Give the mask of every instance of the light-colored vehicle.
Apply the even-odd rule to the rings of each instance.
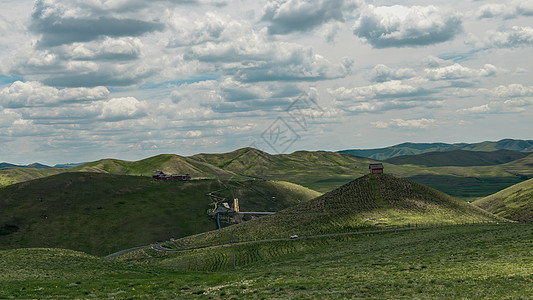
[[[297,239],[299,237],[296,233],[295,235],[290,236],[290,239]]]

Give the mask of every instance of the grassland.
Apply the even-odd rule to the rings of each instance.
[[[171,182],[155,181],[148,177],[115,175],[99,173],[65,173],[0,188],[0,249],[8,249],[24,247],[43,247],[64,248],[82,251],[97,255],[105,255],[122,249],[166,240],[172,237],[178,238],[218,228],[215,220],[205,212],[212,207],[212,199],[205,194],[213,192],[232,201],[234,196],[240,196],[241,211],[277,211],[318,196],[317,192],[293,184],[282,182],[256,181],[236,182],[232,181],[202,180]]]
[[[533,179],[514,185],[499,192],[474,202],[475,205],[494,214],[502,217],[520,222],[533,222]]]
[[[143,257],[121,261],[103,259],[72,251],[53,249],[25,249],[0,251],[0,298],[169,298],[192,299],[344,299],[348,298],[375,299],[529,299],[533,293],[533,226],[516,224],[453,226],[410,231],[356,235],[336,238],[291,240],[230,247],[213,250],[204,249],[190,252],[161,254],[154,251],[141,253]],[[235,256],[235,270],[232,264]]]
[[[501,222],[505,220],[464,202],[422,185],[385,174],[375,174],[361,177],[319,197],[285,209],[274,215],[265,217],[215,231],[211,231],[183,238],[175,241],[175,246],[179,249],[183,249],[224,244],[239,241],[247,241],[277,238],[286,238],[291,235],[296,234],[304,236],[371,230],[382,228],[394,228],[412,226],[422,226],[438,224],[461,224],[468,223]]]
[[[159,168],[167,173],[190,173],[194,178],[227,179],[243,180],[251,178],[260,178],[270,180],[282,180],[295,183],[320,192],[327,192],[367,173],[369,163],[377,162],[369,159],[340,153],[299,151],[291,154],[272,155],[252,148],[244,148],[229,153],[217,154],[200,154],[189,157],[183,157],[175,155],[160,155],[135,162],[107,159],[89,163],[72,168],[62,169],[34,170],[28,169],[0,170],[0,186],[29,180],[63,172],[95,172],[122,175],[149,175]],[[413,180],[430,186],[448,194],[468,200],[473,200],[484,197],[517,183],[533,177],[533,153],[531,155],[508,163],[488,166],[427,166],[408,164],[397,165],[385,163],[385,172],[396,176]]]

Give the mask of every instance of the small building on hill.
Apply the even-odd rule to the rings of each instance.
[[[375,164],[369,164],[369,169],[371,174],[383,173],[383,170],[384,168],[382,163],[379,163]]]

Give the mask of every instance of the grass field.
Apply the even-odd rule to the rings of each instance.
[[[0,251],[0,298],[140,298],[221,299],[326,299],[364,298],[386,299],[530,299],[533,292],[533,225],[523,224],[451,226],[399,232],[364,234],[336,238],[291,240],[247,245],[236,245],[228,248],[162,255],[151,251],[123,261],[103,259],[72,251],[52,249],[27,249]]]
[[[499,192],[474,202],[474,204],[496,215],[520,222],[533,222],[533,179],[514,185]]]
[[[232,202],[234,196],[240,197],[241,211],[277,211],[313,198],[321,194],[297,185],[284,182],[256,181],[246,181],[242,182],[209,180],[178,181],[172,182],[155,181],[148,177],[134,176],[123,176],[99,173],[64,173],[53,176],[0,188],[0,249],[8,249],[24,247],[47,247],[72,249],[98,255],[104,255],[126,248],[167,240],[172,237],[178,238],[218,228],[215,219],[207,215],[207,210],[214,207],[210,198],[206,194],[213,191]]]
[[[504,220],[469,204],[422,185],[385,174],[373,174],[361,177],[319,197],[288,208],[273,215],[264,217],[218,230],[206,232],[176,240],[175,244],[177,248],[183,249],[216,245],[239,241],[260,240],[274,238],[286,238],[291,235],[296,234],[303,236],[349,232],[413,226],[422,226],[438,224],[454,224],[500,222]]]

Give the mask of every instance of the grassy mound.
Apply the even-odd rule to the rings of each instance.
[[[520,222],[533,222],[533,179],[531,179],[512,186],[492,195],[476,201],[473,204],[498,216]]]
[[[303,236],[338,233],[381,228],[434,225],[439,224],[456,224],[471,223],[500,222],[504,220],[474,206],[422,185],[385,174],[375,174],[361,177],[319,197],[281,211],[275,215],[265,217],[219,230],[188,237],[176,241],[178,247],[185,248],[222,244],[235,241],[259,240],[273,238],[286,238],[291,235],[296,234]]]
[[[8,249],[24,247],[48,247],[73,249],[97,255],[104,255],[130,247],[148,244],[168,239],[172,237],[177,238],[212,230],[217,228],[215,220],[205,212],[213,207],[211,198],[206,195],[210,192],[216,192],[221,196],[232,200],[234,195],[240,197],[241,211],[277,211],[313,198],[320,194],[305,188],[284,182],[255,181],[239,182],[220,182],[216,180],[200,180],[172,182],[155,181],[148,177],[115,175],[99,173],[65,173],[0,188],[0,249]]]

